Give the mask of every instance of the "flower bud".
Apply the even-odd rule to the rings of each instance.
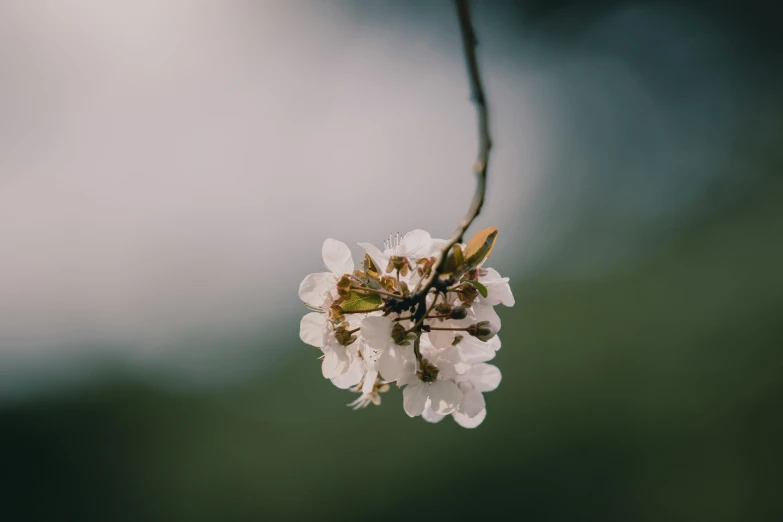
[[[411,266],[409,261],[406,257],[400,256],[393,256],[389,258],[389,262],[386,268],[387,273],[397,270],[401,276],[406,276],[408,273]]]
[[[334,304],[330,307],[329,316],[329,320],[337,322],[344,322],[344,314],[342,309],[338,304]]]
[[[467,318],[468,313],[467,308],[459,306],[452,309],[449,313],[449,317],[452,319],[459,320]]]
[[[339,344],[343,346],[347,346],[351,344],[356,340],[356,336],[348,329],[348,323],[344,322],[338,326],[335,330],[335,337]]]
[[[495,329],[491,327],[488,321],[479,321],[481,322],[472,325],[468,327],[467,332],[472,336],[476,337],[480,340],[486,342],[493,338],[497,333]]]
[[[420,277],[425,277],[429,276],[432,270],[432,265],[433,267],[435,261],[434,258],[420,258],[417,262],[417,272]]]
[[[398,345],[402,345],[406,340],[406,330],[399,322],[394,324],[391,333],[392,340]]]
[[[477,288],[471,284],[464,284],[457,290],[457,294],[460,300],[467,306],[471,305],[476,298],[478,297],[479,293]]]
[[[422,382],[429,383],[434,382],[437,378],[439,371],[437,367],[432,364],[426,359],[422,359],[420,363],[420,370],[416,372],[418,376]]]
[[[348,275],[344,275],[337,281],[337,291],[339,296],[344,297],[348,296],[351,292],[351,281]]]
[[[438,315],[446,315],[450,313],[452,309],[451,305],[446,302],[441,302],[436,305],[435,311],[436,311]]]
[[[396,292],[396,279],[388,276],[383,276],[380,281],[382,288],[388,292]]]

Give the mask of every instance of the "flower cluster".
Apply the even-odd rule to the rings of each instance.
[[[322,246],[323,260],[328,271],[307,275],[300,285],[299,297],[313,311],[301,318],[300,339],[322,350],[322,374],[337,386],[361,394],[349,406],[360,408],[381,402],[381,393],[387,391],[392,382],[403,388],[403,406],[409,417],[423,416],[426,421],[437,422],[450,414],[461,427],[477,427],[487,415],[483,393],[496,389],[501,379],[500,371],[489,363],[501,345],[497,334],[502,322],[493,307],[499,304],[513,306],[514,300],[508,282],[493,269],[482,266],[495,244],[498,229],[490,228],[479,232],[466,244],[455,244],[441,263],[438,259],[447,241],[432,238],[421,229],[390,237],[382,250],[369,243],[360,243],[366,254],[356,268],[349,248],[339,240],[327,239]]]

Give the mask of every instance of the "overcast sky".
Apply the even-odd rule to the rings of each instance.
[[[154,360],[202,335],[241,335],[302,313],[295,292],[304,274],[321,269],[320,246],[324,238],[380,243],[389,233],[423,227],[439,237],[449,235],[472,195],[471,167],[476,148],[475,124],[454,14],[449,2],[405,5],[405,10],[378,3],[175,0],[0,2],[0,332],[0,378],[7,382],[82,364],[90,357]],[[540,32],[527,35],[481,11],[475,14],[495,136],[487,208],[478,225],[501,227],[497,263],[507,270],[524,270],[516,256],[541,257],[579,216],[576,207],[607,209],[632,225],[673,212],[703,193],[737,116],[729,109],[718,117],[710,111],[741,91],[739,60],[726,53],[717,31],[690,12],[644,6],[607,13],[576,35],[579,47],[550,42]],[[615,232],[630,236],[628,223],[604,237],[598,260],[620,249]],[[552,219],[560,214],[574,216],[572,221]]]

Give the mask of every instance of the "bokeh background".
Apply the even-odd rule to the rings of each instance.
[[[322,379],[316,350],[299,342],[297,286],[305,274],[321,269],[320,246],[325,237],[378,243],[391,232],[422,228],[445,238],[469,203],[476,138],[454,7],[449,1],[11,0],[0,2],[0,521],[462,520],[783,521],[783,313],[783,68],[775,2],[538,0],[474,1],[474,19],[495,137],[487,204],[475,227],[498,226],[501,234],[490,264],[511,278],[517,306],[501,310],[503,347],[495,361],[505,376],[499,389],[488,395],[488,419],[473,431],[447,420],[436,426],[405,416],[398,389],[385,394],[382,407],[355,412],[343,406],[355,397]]]

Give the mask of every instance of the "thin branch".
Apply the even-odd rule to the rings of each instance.
[[[460,221],[456,230],[449,240],[443,246],[427,278],[423,281],[421,289],[416,293],[426,294],[433,285],[443,269],[445,259],[453,246],[462,240],[464,234],[480,212],[484,202],[486,187],[486,180],[490,149],[492,145],[489,130],[489,119],[484,92],[475,52],[477,41],[472,25],[469,4],[469,0],[455,0],[458,12],[464,54],[471,90],[472,100],[476,107],[478,118],[478,128],[479,148],[477,158],[473,167],[476,178],[476,189],[468,211]]]
[[[419,317],[418,318],[415,323],[407,332],[415,331],[419,330],[425,319],[432,311],[435,307],[441,294],[436,292],[434,296],[433,301],[428,309]],[[417,308],[417,313],[419,310],[423,310],[426,305],[426,300],[425,295],[427,294],[423,294],[418,306],[422,308]],[[416,319],[417,314],[413,314],[413,318]]]
[[[430,330],[445,331],[466,331],[470,328],[466,327],[429,327]]]
[[[422,355],[420,349],[420,345],[421,331],[418,331],[414,340],[413,346],[415,357],[418,363],[420,369],[421,369]]]

